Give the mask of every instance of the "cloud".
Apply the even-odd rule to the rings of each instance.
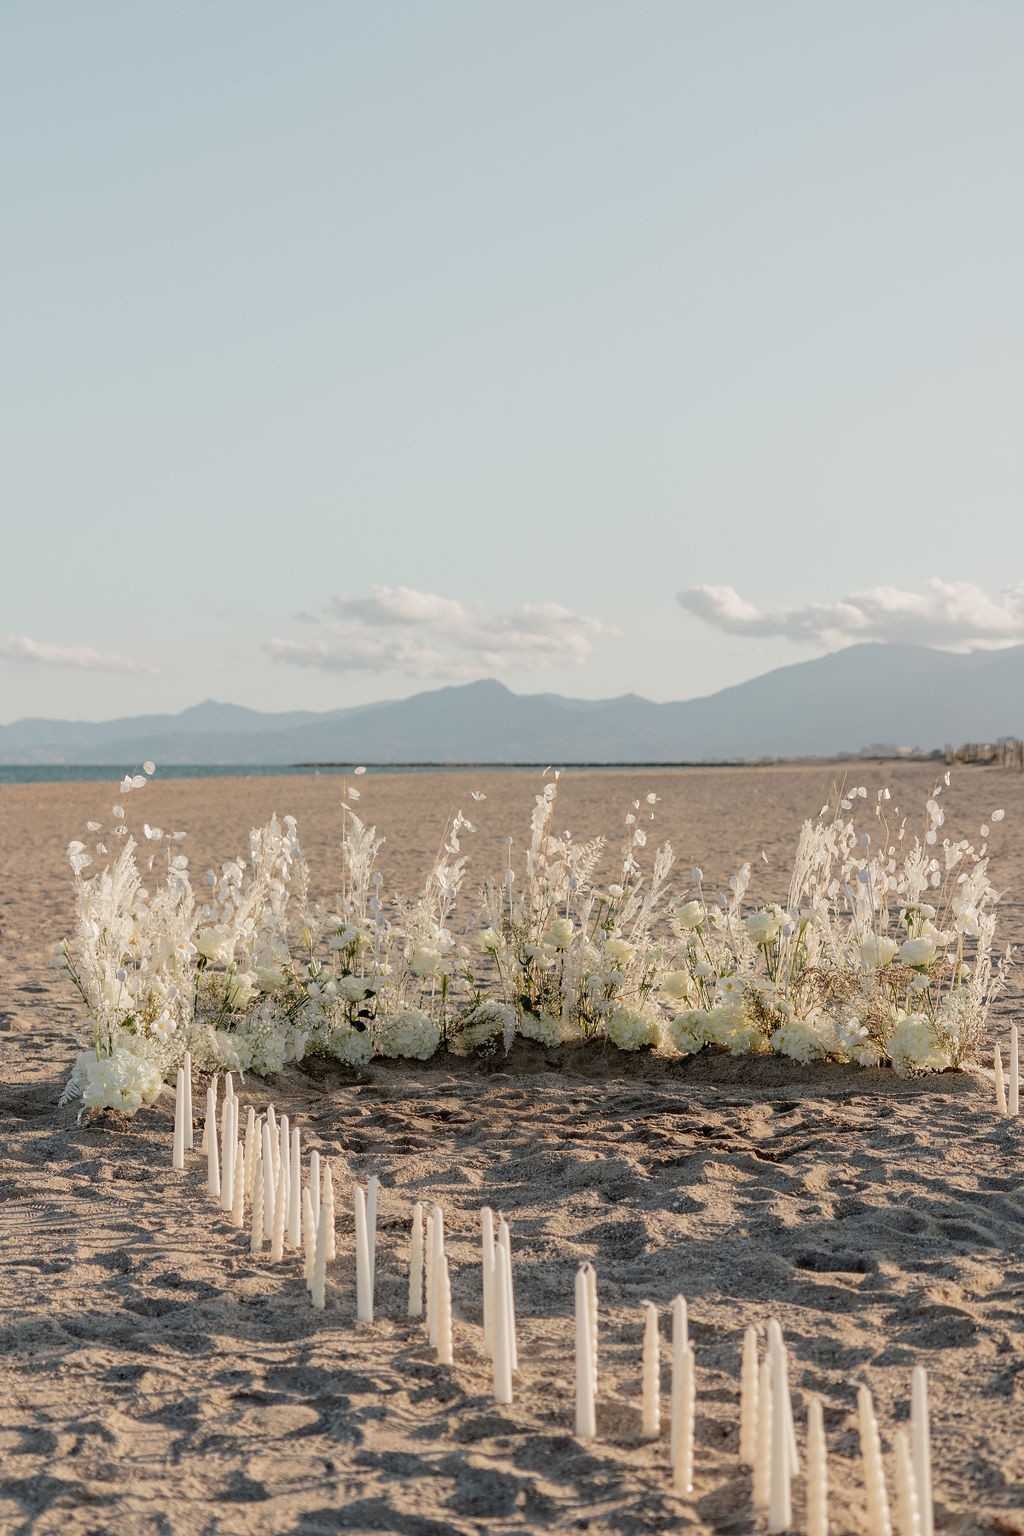
[[[697,586],[677,594],[681,607],[726,633],[762,637],[783,637],[795,642],[834,647],[865,641],[902,642],[950,649],[995,648],[1024,642],[1024,583],[1006,589],[994,599],[976,585],[968,582],[946,582],[937,578],[926,582],[922,592],[910,592],[886,585],[850,594],[832,603],[809,604],[801,608],[760,609],[745,601],[731,586]]]
[[[12,635],[0,640],[0,658],[40,665],[67,667],[82,670],[113,672],[153,676],[158,674],[159,668],[113,653],[100,652],[84,646],[60,646],[37,641],[27,636]]]
[[[276,661],[332,671],[403,675],[419,679],[461,681],[507,670],[547,670],[558,666],[581,666],[589,657],[596,639],[616,632],[599,621],[553,603],[524,603],[498,612],[408,587],[374,586],[368,596],[337,595],[321,622],[324,633],[318,640],[298,641],[276,638],[267,642],[266,650]]]

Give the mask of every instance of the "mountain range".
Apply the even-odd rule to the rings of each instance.
[[[517,695],[493,680],[426,691],[401,700],[319,712],[267,713],[210,700],[173,715],[157,714],[92,723],[28,718],[0,728],[0,764],[132,764],[149,757],[164,765],[199,764],[276,765],[306,763],[688,762],[853,753],[875,744],[932,749],[946,744],[1024,735],[1024,646],[959,654],[910,645],[863,644],[769,672],[716,693],[679,702],[655,703],[632,693],[608,700],[578,700],[553,694]]]

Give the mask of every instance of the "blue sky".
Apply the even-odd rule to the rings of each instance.
[[[1024,98],[1019,88],[1024,10],[1014,3],[652,3],[236,3],[33,3],[0,16],[0,147],[6,208],[0,256],[4,539],[0,586],[0,718],[172,710],[211,696],[266,708],[333,707],[489,674],[520,691],[686,698],[859,638],[960,645],[1023,640],[1024,213],[1019,195]]]

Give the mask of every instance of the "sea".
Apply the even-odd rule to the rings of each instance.
[[[636,763],[493,763],[456,763],[366,764],[366,771],[375,775],[451,772],[458,773],[491,771],[535,773],[553,768],[570,768],[607,771],[639,767],[684,769],[720,765],[705,763],[654,762]],[[314,764],[284,765],[158,765],[156,779],[185,779],[231,777],[324,776],[346,777],[354,774],[356,765]],[[45,764],[25,765],[0,763],[0,784],[99,782],[119,783],[127,772],[140,773],[142,765],[85,765]]]

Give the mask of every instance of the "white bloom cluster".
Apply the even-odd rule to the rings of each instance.
[[[735,1055],[773,1050],[805,1063],[830,1057],[868,1066],[890,1061],[898,1072],[936,1071],[969,1059],[1007,967],[994,951],[996,893],[988,877],[987,823],[980,844],[944,836],[943,784],[928,799],[924,832],[912,838],[903,819],[891,825],[887,791],[876,797],[874,834],[859,830],[850,813],[869,797],[860,787],[801,828],[786,902],[748,909],[753,867],[745,863],[716,897],[706,892],[701,868],[691,869],[689,890],[671,890],[672,848],[647,849],[655,795],[629,803],[621,851],[605,881],[597,873],[610,851],[602,838],[581,842],[555,831],[558,775],[536,796],[527,838],[469,906],[462,897],[468,859],[461,841],[475,829],[460,812],[448,818],[435,863],[418,897],[388,894],[374,863],[384,839],[355,815],[346,792],[336,907],[329,912],[313,905],[294,818],[275,818],[250,834],[247,851],[210,872],[199,904],[178,834],[145,824],[135,840],[123,801],[147,783],[144,775],[126,775],[107,832],[96,821],[67,849],[76,891],[76,923],[60,957],[87,1009],[94,1049],[81,1057],[71,1085],[97,1107],[149,1103],[189,1048],[197,1069],[274,1072],[314,1051],[356,1067],[376,1054],[425,1060],[443,1045],[455,1056],[511,1047],[516,1032],[547,1047],[605,1039],[626,1052],[657,1047],[685,1056],[709,1047]]]
[[[414,1008],[379,1018],[376,1027],[376,1048],[382,1056],[426,1060],[437,1050],[441,1036],[440,1029],[435,1019],[421,1009]]]

